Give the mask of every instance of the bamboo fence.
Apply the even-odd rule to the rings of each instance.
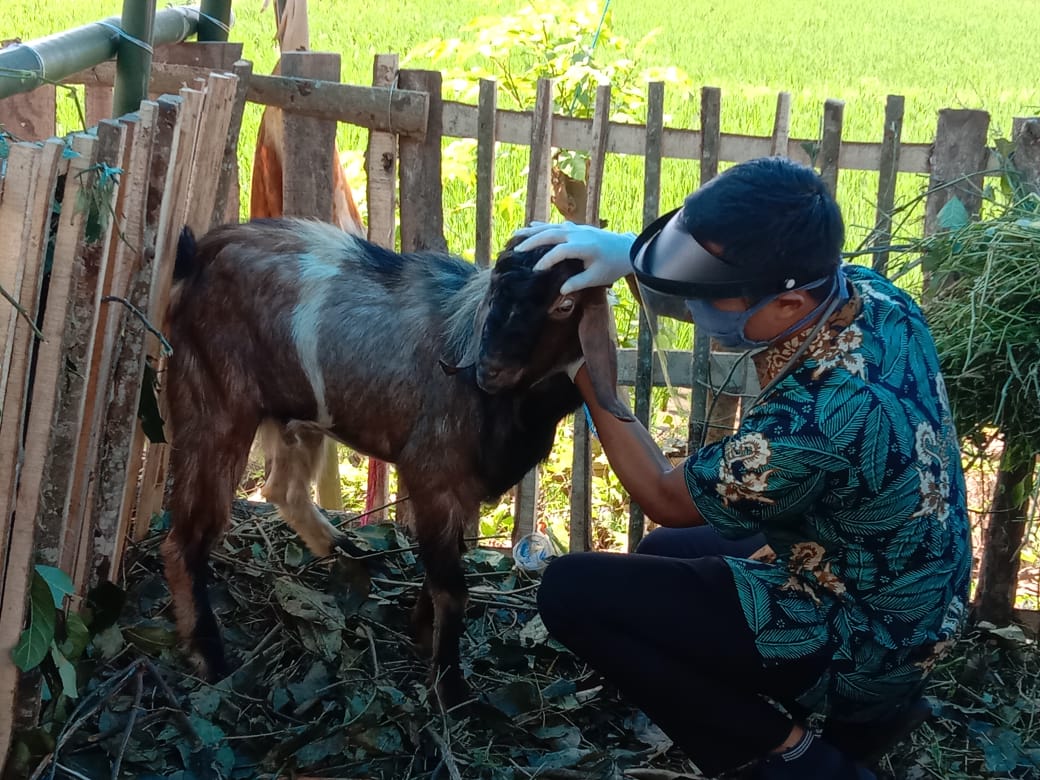
[[[843,168],[878,172],[876,243],[888,241],[898,175],[927,174],[930,183],[924,230],[932,231],[942,207],[955,195],[974,213],[980,208],[983,173],[998,168],[996,154],[988,145],[989,117],[983,110],[940,110],[933,144],[904,144],[900,141],[904,99],[889,96],[878,143],[842,141],[842,101],[825,101],[820,139],[790,138],[790,95],[778,94],[773,134],[755,137],[721,132],[719,89],[702,89],[700,126],[697,130],[663,126],[664,86],[651,84],[646,123],[633,125],[609,122],[610,86],[599,87],[593,119],[580,120],[553,113],[551,81],[540,82],[533,112],[498,110],[496,83],[482,81],[477,106],[442,101],[439,72],[399,70],[394,54],[376,57],[371,87],[340,84],[338,55],[308,52],[287,53],[286,76],[255,76],[235,43],[193,43],[158,48],[151,72],[152,95],[135,113],[110,120],[114,64],[104,63],[67,79],[84,86],[88,131],[54,139],[53,95],[36,102],[17,96],[0,101],[0,122],[23,140],[9,146],[0,205],[0,285],[18,304],[0,303],[0,581],[0,756],[19,710],[18,673],[10,654],[24,626],[27,585],[34,564],[51,564],[70,574],[80,596],[99,581],[120,581],[125,545],[145,535],[164,498],[167,444],[148,441],[137,414],[142,384],[161,374],[164,352],[158,328],[168,295],[177,236],[183,223],[200,232],[221,221],[238,218],[238,131],[246,102],[276,106],[286,111],[286,204],[292,213],[327,219],[336,122],[348,122],[369,129],[367,194],[369,238],[402,251],[445,248],[441,166],[442,138],[474,138],[477,142],[476,261],[490,262],[495,151],[502,142],[531,147],[525,219],[549,218],[552,148],[589,152],[587,222],[597,222],[608,154],[644,157],[643,222],[650,222],[659,212],[662,159],[699,160],[702,182],[717,174],[720,164],[776,153],[815,164],[833,190]],[[643,321],[636,349],[621,350],[620,382],[635,388],[635,414],[648,424],[650,388],[664,384],[664,363],[673,385],[693,391],[689,438],[696,441],[707,424],[724,431],[753,378],[709,389],[706,366],[728,360],[697,339],[693,351],[651,355],[649,325]],[[576,415],[570,549],[590,549],[590,439],[584,416]],[[534,529],[538,494],[537,468],[516,488],[516,536]],[[1024,160],[1039,158],[1040,120],[1023,118],[1015,122],[1016,153]],[[638,506],[631,507],[629,545],[637,544],[646,525]],[[711,394],[719,393],[718,419],[705,420]],[[878,252],[873,263],[883,272],[887,258]]]

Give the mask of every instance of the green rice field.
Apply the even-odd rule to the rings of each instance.
[[[992,138],[1008,135],[1013,117],[1040,113],[1040,87],[1035,68],[1035,45],[1040,29],[1040,1],[1026,0],[1013,4],[984,0],[859,2],[852,0],[727,1],[609,0],[608,28],[633,44],[655,30],[655,36],[637,55],[636,69],[675,67],[688,75],[689,94],[670,85],[665,93],[668,126],[697,128],[700,86],[711,85],[722,89],[722,132],[765,135],[771,132],[778,90],[792,93],[791,137],[818,138],[823,103],[828,97],[844,101],[845,140],[880,141],[885,97],[897,93],[906,97],[903,139],[908,142],[931,142],[939,108],[968,107],[990,111]],[[397,52],[406,66],[445,69],[453,63],[409,56],[421,42],[454,38],[474,17],[513,15],[526,4],[501,0],[411,0],[382,3],[310,0],[311,48],[341,53],[344,82],[370,84],[373,55]],[[49,2],[6,0],[0,37],[30,39],[120,13],[119,0]],[[641,224],[642,164],[638,158],[609,159],[601,216],[618,229],[637,230]],[[261,0],[236,0],[232,40],[241,41],[257,72],[269,72],[276,60],[273,11]],[[465,255],[473,251],[472,171],[467,156],[446,169],[446,224],[449,246]],[[496,209],[496,246],[522,221],[522,197],[525,157],[516,150],[501,156],[495,179],[502,199]],[[849,226],[849,248],[856,246],[873,220],[876,175],[843,171],[838,192]],[[678,204],[698,183],[695,164],[665,161],[661,209]],[[341,125],[339,140],[360,205],[364,208],[363,131]],[[260,109],[253,105],[244,120],[242,137],[243,187],[245,193]],[[556,0],[533,3],[539,10],[583,9],[589,22],[586,36],[591,40],[603,6],[600,2],[570,4]],[[904,202],[920,192],[925,183],[919,176],[903,176],[898,195]],[[76,112],[69,105],[62,109],[63,131],[76,130]]]

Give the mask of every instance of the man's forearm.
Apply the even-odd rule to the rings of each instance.
[[[630,496],[643,510],[652,521],[664,526],[679,527],[704,524],[685,485],[681,465],[674,468],[644,426],[637,421],[626,422],[617,418],[598,404],[587,372],[583,367],[576,376],[575,382],[586,401],[601,444],[612,469]]]

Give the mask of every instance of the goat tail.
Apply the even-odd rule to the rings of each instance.
[[[185,224],[180,234],[178,242],[173,274],[173,280],[177,281],[185,279],[192,275],[197,269],[197,245],[196,238],[191,228]]]

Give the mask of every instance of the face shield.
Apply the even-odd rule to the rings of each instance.
[[[751,355],[790,335],[826,309],[832,312],[847,294],[841,271],[822,277],[801,279],[786,275],[779,277],[753,273],[708,251],[684,228],[679,208],[655,219],[635,240],[631,254],[637,285],[649,323],[653,323],[654,344],[672,399],[680,398],[676,385],[693,388],[695,402],[699,403],[696,391],[707,392],[712,408],[728,396],[751,400],[758,396],[760,389]],[[800,289],[811,290],[825,286],[831,287],[820,304],[786,331],[767,341],[753,341],[743,331],[747,321],[781,293]],[[662,349],[675,350],[670,335],[681,330],[675,323],[662,323],[661,318],[693,323],[693,347],[708,351],[707,376],[693,377],[690,358],[677,366],[665,359]],[[750,298],[755,302],[749,307],[740,306],[738,310],[716,307],[715,301],[729,298]],[[691,376],[688,382],[676,375],[676,368]],[[713,411],[709,409],[706,415],[710,426]],[[677,341],[690,343],[688,336]]]

